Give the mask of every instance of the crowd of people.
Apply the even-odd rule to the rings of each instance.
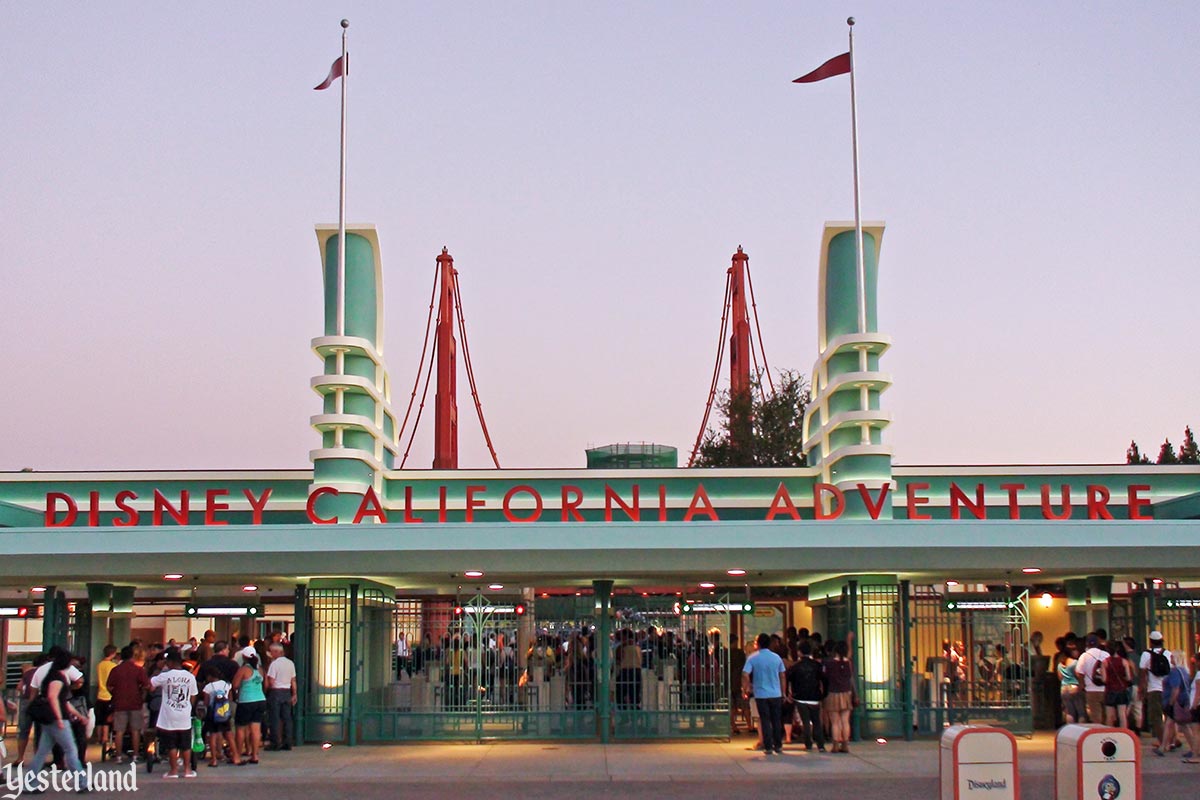
[[[402,632],[395,644],[397,678],[419,675],[441,685],[442,708],[453,709],[469,706],[478,698],[491,707],[512,707],[527,704],[528,696],[522,696],[522,688],[560,676],[564,677],[566,708],[579,710],[595,708],[595,682],[599,663],[595,629],[585,628],[560,631],[542,631],[532,636],[519,655],[516,631],[491,630],[480,635],[468,633],[446,634],[436,640],[427,632],[420,643],[411,643]],[[680,687],[679,708],[707,708],[724,699],[723,669],[729,657],[718,630],[677,632],[649,626],[643,629],[622,628],[613,633],[609,647],[615,707],[620,710],[644,709],[648,701],[643,695],[643,672]]]
[[[87,660],[56,645],[24,666],[18,689],[17,761],[23,762],[32,740],[35,746],[25,769],[36,772],[53,765],[82,775],[90,743],[98,744],[102,760],[167,762],[164,778],[195,778],[197,761],[204,760],[207,766],[258,764],[260,750],[290,750],[294,742],[293,708],[298,699],[296,669],[288,654],[290,645],[279,632],[262,641],[235,635],[235,649],[208,630],[202,640],[148,644],[136,639],[121,648],[107,644],[95,669],[96,686],[89,685]]]
[[[858,701],[854,678],[854,665],[851,657],[853,633],[844,640],[826,642],[821,635],[804,628],[787,627],[783,635],[761,633],[756,637],[754,651],[747,656],[739,649],[735,649],[731,669],[731,681],[740,681],[740,699],[732,705],[733,731],[737,734],[741,721],[760,736],[754,748],[768,754],[782,754],[782,744],[803,742],[806,750],[811,750],[815,743],[820,752],[826,752],[825,743],[829,742],[833,753],[848,753],[851,734],[850,716]]]
[[[1147,647],[1141,648],[1131,636],[1110,643],[1106,630],[1100,629],[1081,637],[1071,632],[1057,639],[1051,667],[1059,682],[1063,718],[1066,723],[1089,722],[1125,728],[1152,736],[1154,754],[1161,757],[1173,750],[1187,748],[1182,760],[1193,765],[1200,761],[1200,653],[1184,654],[1170,651],[1160,631],[1151,631]]]

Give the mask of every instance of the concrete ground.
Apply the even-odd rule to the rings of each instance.
[[[310,745],[288,752],[264,753],[259,766],[201,768],[195,780],[163,780],[161,764],[153,774],[138,771],[138,790],[152,797],[191,794],[202,787],[236,792],[239,786],[272,784],[271,799],[340,797],[371,798],[419,797],[435,791],[440,797],[518,797],[522,800],[647,797],[683,799],[740,797],[755,789],[791,793],[837,786],[837,795],[855,800],[938,798],[939,743],[930,740],[857,743],[846,755],[808,752],[800,745],[789,745],[782,756],[767,757],[750,749],[751,739],[742,737],[726,742],[683,742],[632,744],[503,743],[336,746],[326,749]],[[1144,795],[1159,800],[1200,797],[1200,767],[1182,763],[1178,753],[1157,759],[1146,745],[1143,752]],[[1018,739],[1023,798],[1053,798],[1053,737],[1041,733],[1032,739]]]

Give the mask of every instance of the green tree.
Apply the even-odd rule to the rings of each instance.
[[[1189,426],[1185,426],[1185,435],[1180,447],[1178,455],[1178,461],[1182,464],[1200,464],[1200,450]]]
[[[809,383],[802,374],[785,369],[775,376],[775,392],[763,394],[760,377],[753,378],[749,397],[731,397],[728,391],[722,392],[717,402],[717,409],[721,418],[717,425],[706,431],[694,464],[699,467],[760,467],[805,466],[807,461],[802,449],[803,423],[804,413],[811,398]]]
[[[1156,463],[1162,465],[1178,464],[1179,460],[1171,443],[1167,438],[1161,447]]]
[[[1131,443],[1126,453],[1126,464],[1149,464],[1150,460],[1148,456],[1142,455],[1136,441],[1131,440]]]

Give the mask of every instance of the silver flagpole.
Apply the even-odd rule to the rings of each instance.
[[[347,32],[349,21],[343,18],[341,25],[343,29],[342,44],[341,111],[340,147],[339,205],[337,283],[337,333],[340,337],[345,334],[345,247],[346,225],[345,207],[346,201],[346,110],[348,71],[347,52]]]
[[[854,187],[854,214],[857,261],[858,307],[858,325],[860,333],[867,333],[867,317],[865,283],[865,268],[863,238],[861,218],[859,165],[859,153],[855,83],[853,35],[854,17],[849,17],[846,23],[850,26],[849,33],[850,82],[851,96]]]

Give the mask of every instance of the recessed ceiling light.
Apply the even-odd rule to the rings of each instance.
[[[745,569],[737,568],[732,568],[727,570],[727,574],[731,576],[743,576],[747,573]]]
[[[484,576],[484,572],[477,570],[468,570],[464,572],[464,576],[468,578],[480,578]]]
[[[944,584],[948,587],[955,587],[959,585],[959,582],[956,580],[947,580]]]
[[[1160,585],[1163,583],[1163,579],[1158,578],[1154,578],[1153,580],[1152,578],[1152,584],[1158,586],[1156,585]],[[36,589],[33,591],[37,591]]]
[[[46,591],[46,587],[39,586],[31,587],[31,592],[36,593],[43,593]]]
[[[1026,567],[1022,568],[1022,572],[1026,574],[1037,574],[1041,572],[1041,568],[1033,567]]]
[[[488,588],[491,590],[500,590],[504,588],[503,584],[497,583],[491,583]]]
[[[715,584],[711,582],[701,582],[698,587],[705,589],[710,589],[715,588]]]
[[[242,587],[242,592],[253,592],[257,591],[259,587],[256,585],[251,584],[247,584]]]
[[[173,581],[177,581],[182,579],[184,575],[177,573],[169,573],[163,575],[163,580]]]

